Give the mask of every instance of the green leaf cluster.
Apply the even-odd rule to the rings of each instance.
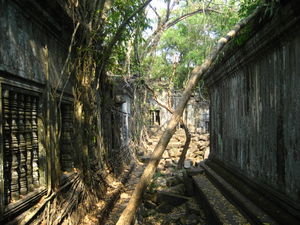
[[[129,24],[127,24],[126,28],[118,39],[118,44],[114,46],[113,50],[107,70],[114,74],[123,74],[123,67],[126,59],[126,55],[128,42],[135,38],[142,39],[141,32],[149,27],[149,21],[146,16],[144,11],[142,11],[136,15]],[[107,20],[104,27],[102,29],[102,34],[98,37],[103,39],[103,46],[107,45],[115,34],[122,23],[127,18],[133,13],[143,4],[144,0],[115,0],[112,7],[109,11],[107,15]]]
[[[204,13],[199,13],[188,18],[182,21],[166,31],[162,37],[156,52],[155,56],[147,59],[145,64],[151,66],[150,71],[151,77],[154,78],[170,81],[175,89],[181,89],[186,81],[187,81],[192,70],[195,66],[201,64],[207,56],[215,43],[222,36],[238,21],[240,17],[238,13],[238,4],[234,1],[228,1],[226,5],[223,1],[219,1],[215,0],[210,8],[214,8],[216,12],[208,11]],[[195,1],[195,5],[191,3],[182,7],[181,10],[177,10],[173,16],[173,17],[177,17],[185,13],[195,9],[195,7],[199,7],[199,1]]]

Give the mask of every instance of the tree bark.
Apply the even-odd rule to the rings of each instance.
[[[179,168],[183,168],[184,160],[185,162],[186,155],[188,151],[191,140],[191,135],[186,124],[183,123],[183,130],[184,128],[186,138],[185,143],[183,147],[183,149],[179,159],[177,167]]]
[[[221,51],[228,42],[251,20],[256,16],[259,11],[259,7],[253,14],[246,18],[242,20],[224,37],[219,40],[216,47],[207,58],[202,65],[196,66],[193,70],[190,78],[185,89],[177,107],[172,116],[167,126],[153,152],[150,160],[147,166],[144,171],[139,183],[137,184],[130,200],[127,206],[121,215],[116,225],[130,225],[134,218],[137,209],[142,199],[142,196],[147,187],[150,183],[159,162],[169,142],[175,131],[177,125],[180,120],[185,107],[191,95],[194,88],[198,82],[205,72],[207,72],[210,67]]]

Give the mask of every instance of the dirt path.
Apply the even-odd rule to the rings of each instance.
[[[135,184],[139,181],[139,177],[141,176],[144,166],[144,164],[135,162],[135,163],[130,165],[126,168],[124,168],[124,172],[118,180],[111,178],[108,189],[103,199],[98,202],[85,217],[80,220],[80,225],[111,225],[116,223],[119,217],[123,210],[126,206],[135,187]]]
[[[143,152],[141,159],[145,164],[136,162],[134,169],[132,170],[128,167],[124,172],[126,179],[121,178],[121,181],[112,181],[104,199],[98,202],[94,209],[90,214],[86,215],[81,224],[84,225],[115,225],[124,209],[125,209],[130,199],[136,185],[139,181],[146,164],[153,149],[158,142],[160,133],[158,132],[148,140],[148,144],[145,152]],[[184,142],[185,138],[183,131],[179,130],[171,141],[158,167],[158,173],[160,177],[155,177],[152,185],[159,189],[167,188],[158,181],[165,181],[162,183],[166,183],[167,178],[175,177],[176,173],[177,161],[181,153],[182,146]],[[208,136],[199,135],[195,136],[193,135],[189,151],[187,155],[187,160],[191,162],[192,165],[202,160],[205,154],[208,144],[207,140]],[[164,224],[160,220],[166,217],[170,217],[174,218],[178,216],[183,218],[182,214],[186,214],[186,210],[177,208],[177,209],[165,214],[166,213],[153,212],[149,212],[152,214],[151,218],[146,218],[145,222],[149,224]],[[143,206],[141,206],[142,211],[148,213],[149,211]],[[191,201],[189,204],[184,206],[190,209]],[[202,143],[200,145],[195,143]],[[196,205],[193,202],[192,205]]]
[[[142,174],[144,168],[144,164],[137,164],[136,167],[132,173],[131,176],[126,184],[125,184],[119,199],[116,203],[108,218],[105,223],[105,225],[115,225],[118,220],[120,215],[127,205],[134,190],[135,186],[139,181],[139,179]]]

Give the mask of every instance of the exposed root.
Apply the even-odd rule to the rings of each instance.
[[[81,174],[76,174],[71,178],[66,180],[58,192],[54,193],[51,198],[47,199],[47,204],[45,204],[44,208],[38,219],[35,222],[35,224],[51,225],[68,224],[76,225],[81,223],[81,218],[83,218],[86,213],[93,209],[96,204],[105,193],[107,185],[104,179],[99,174],[95,173],[93,178],[91,184],[86,184],[84,178]]]

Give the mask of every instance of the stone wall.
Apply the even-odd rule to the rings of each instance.
[[[186,122],[187,125],[191,132],[197,132],[202,134],[204,133],[208,133],[209,131],[209,103],[206,101],[199,101],[198,96],[194,96],[189,101],[183,114],[183,117]]]
[[[133,134],[133,126],[132,122],[133,118],[132,116],[133,112],[132,108],[133,104],[133,90],[131,86],[122,79],[122,77],[114,77],[110,79],[111,86],[109,89],[111,96],[105,101],[109,101],[104,104],[105,111],[103,115],[104,117],[103,122],[104,134],[109,145],[108,158],[109,165],[116,176],[123,174],[122,173],[125,165],[130,164],[133,156],[133,150],[130,146]]]
[[[79,167],[78,162],[82,160],[80,146],[76,146],[76,136],[80,131],[76,130],[74,114],[74,100],[72,92],[72,76],[67,75],[63,72],[74,27],[72,19],[68,17],[65,10],[61,4],[62,0],[0,0],[0,224],[4,223],[18,215],[32,206],[46,193],[46,187],[58,189],[63,182],[74,175],[75,168]],[[132,95],[130,87],[125,87],[123,81],[108,80],[97,97],[100,109],[93,112],[97,114],[97,135],[89,136],[93,140],[88,147],[88,160],[91,165],[85,168],[92,169],[92,173],[107,173],[103,169],[106,165],[110,166],[110,171],[116,175],[120,175],[125,165],[129,165],[132,155],[128,147],[130,143],[132,126]],[[80,27],[75,38],[79,37],[82,31]],[[75,55],[69,55],[70,59]]]
[[[61,93],[60,89],[66,80],[61,74],[64,62],[67,55],[71,33],[71,21],[55,1],[42,1],[0,0],[0,119],[0,218],[5,221],[8,217],[12,217],[27,208],[35,201],[45,193],[45,186],[47,182],[47,177],[55,177],[59,180],[59,170],[66,170],[74,167],[72,159],[72,142],[71,135],[73,116],[72,104],[73,100],[69,89],[70,82],[65,91],[59,111],[55,95],[52,101],[48,98],[55,88],[58,97]],[[47,170],[46,160],[48,156],[51,151],[51,171]],[[56,132],[62,125],[60,143]],[[61,125],[58,119],[61,113]],[[59,144],[60,148],[55,144]]]
[[[52,12],[46,11],[42,8],[46,1],[42,4],[36,3],[37,1],[16,1],[1,0],[0,29],[1,29],[0,42],[0,70],[8,74],[44,85],[49,79],[53,86],[57,86],[61,76],[61,71],[66,57],[69,44],[70,30],[68,20],[62,20],[63,11],[58,11],[53,16]]]
[[[299,7],[288,5],[279,12],[276,17],[269,21],[242,46],[236,50],[225,53],[224,60],[217,64],[205,77],[206,83],[209,88],[210,95],[211,137],[211,160],[216,159],[226,167],[274,193],[277,197],[281,197],[294,206],[300,201],[300,87],[300,20]]]
[[[187,126],[190,132],[208,133],[209,111],[209,103],[206,101],[200,100],[199,96],[195,93],[190,99],[184,111],[183,115],[183,119]],[[163,103],[167,106],[171,106],[171,108],[175,109],[181,96],[181,92],[176,92],[172,93],[165,90],[161,90],[158,96],[158,100]],[[171,113],[168,112],[168,110],[158,105],[155,101],[151,99],[150,102],[151,108],[159,112],[160,122],[159,126],[166,127],[167,123],[171,117]]]

